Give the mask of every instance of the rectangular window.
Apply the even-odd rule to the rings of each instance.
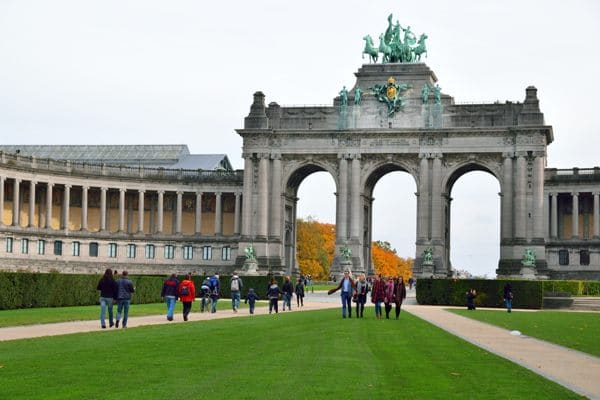
[[[13,251],[13,243],[14,239],[11,237],[7,237],[6,240],[6,252],[8,253],[12,253]]]
[[[98,257],[98,250],[99,246],[97,242],[90,242],[89,245],[89,256],[92,257]]]
[[[21,239],[21,253],[24,254],[28,254],[29,248],[29,239]]]
[[[590,257],[589,250],[580,250],[580,265],[589,265],[590,263]]]
[[[164,250],[164,258],[167,259],[173,259],[174,257],[174,246],[172,245],[165,245]]]
[[[45,247],[46,241],[44,240],[38,240],[38,254],[40,255],[44,255],[45,253]]]
[[[187,260],[189,260],[193,259],[193,246],[191,245],[187,245],[183,246],[183,258]]]
[[[117,244],[115,243],[109,243],[108,246],[108,257],[112,258],[116,258],[117,256]]]
[[[80,242],[79,242],[76,241],[72,243],[72,256],[80,256]]]
[[[62,248],[63,242],[61,241],[54,241],[54,255],[62,255]]]
[[[135,258],[136,256],[136,245],[134,244],[128,244],[126,250],[126,254],[127,258]]]
[[[154,259],[155,257],[155,246],[152,244],[147,244],[145,248],[145,258],[148,259]]]
[[[212,247],[210,246],[203,246],[202,249],[202,259],[205,260],[211,260],[212,258]]]
[[[559,250],[559,265],[569,265],[569,254],[568,250]]]
[[[226,246],[222,248],[222,260],[226,261],[231,260],[231,248],[228,246]]]

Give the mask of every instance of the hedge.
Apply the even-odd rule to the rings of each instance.
[[[574,296],[600,296],[600,281],[565,281],[549,280],[547,281],[543,281],[544,292],[549,293],[561,293],[559,292],[569,293]]]
[[[0,272],[0,310],[27,308],[77,306],[94,305],[99,303],[99,292],[95,289],[102,275],[46,273],[14,272]],[[166,276],[146,275],[130,275],[129,278],[133,281],[136,291],[132,298],[132,304],[154,303],[161,301],[160,293]],[[245,297],[249,288],[253,287],[260,298],[266,298],[267,287],[270,276],[249,276],[242,278],[243,283],[242,296]],[[221,277],[220,282],[220,298],[230,298],[230,277]],[[204,277],[193,276],[198,292]],[[280,286],[283,278],[278,277]]]
[[[506,283],[510,282],[514,294],[513,307],[518,308],[541,309],[543,302],[543,281],[527,280],[496,280],[474,279],[442,279],[420,278],[417,283],[417,302],[422,305],[443,305],[466,306],[466,292],[472,288],[478,292],[474,301],[475,305],[481,307],[503,307],[503,289]]]

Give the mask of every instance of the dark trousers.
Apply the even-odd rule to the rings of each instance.
[[[271,298],[269,302],[269,313],[271,313],[274,308],[276,314],[277,312],[278,314],[278,299],[276,298]]]
[[[192,307],[192,302],[183,302],[183,316],[184,320],[188,320],[187,319]]]
[[[390,303],[385,303],[385,307],[386,319],[389,319],[389,314],[392,308],[392,304]]]
[[[401,312],[401,303],[396,303],[395,306],[395,311],[396,319],[398,319]]]
[[[297,305],[298,307],[303,306],[303,297],[305,296],[296,295],[297,299]]]

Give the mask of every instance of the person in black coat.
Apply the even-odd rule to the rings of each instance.
[[[109,323],[109,327],[114,327],[113,314],[113,303],[117,296],[117,286],[115,281],[113,278],[113,273],[110,268],[105,270],[105,272],[98,284],[96,289],[100,291],[100,300],[99,300],[101,308],[100,316],[101,328],[106,329],[105,319],[106,311],[108,308]]]
[[[468,289],[470,290],[466,293],[467,297],[467,301],[466,302],[468,311],[469,310],[475,310],[476,308],[474,304],[474,298],[475,298],[477,294],[475,289]]]

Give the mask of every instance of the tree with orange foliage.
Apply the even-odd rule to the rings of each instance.
[[[396,250],[391,248],[391,245],[387,242],[376,241],[372,243],[372,256],[375,272],[384,276],[402,276],[406,282],[412,275],[413,259],[408,258],[404,259],[396,255]]]
[[[301,274],[309,274],[316,279],[328,279],[331,265],[335,248],[335,225],[320,223],[310,218],[305,221],[299,218],[297,221],[297,257]]]

